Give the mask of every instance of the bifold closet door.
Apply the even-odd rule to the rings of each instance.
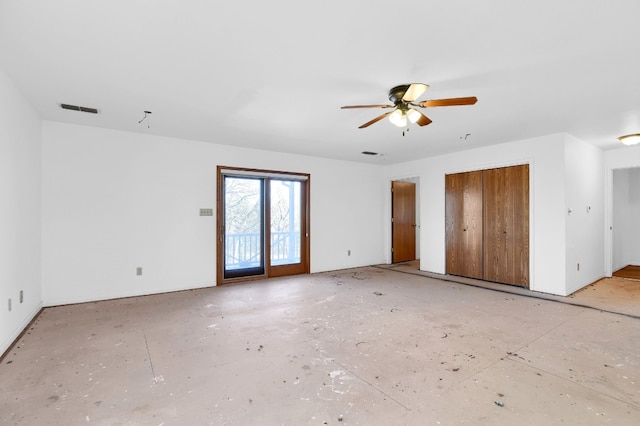
[[[483,273],[483,171],[478,171],[445,175],[446,222],[445,226],[446,240],[446,273],[449,274],[482,279]]]
[[[483,180],[484,230],[483,238],[484,250],[484,280],[510,284],[525,287],[529,286],[529,169],[528,165],[508,167],[484,170]]]

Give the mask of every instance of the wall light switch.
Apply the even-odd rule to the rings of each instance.
[[[19,294],[19,302],[22,303],[23,303],[24,299],[24,293],[22,289]]]
[[[213,216],[213,209],[211,208],[201,208],[200,211],[200,216]]]
[[[142,274],[142,267],[137,267],[136,270],[136,274],[137,276],[141,276]]]
[[[10,312],[12,309],[12,301],[10,297],[8,300],[8,311]]]

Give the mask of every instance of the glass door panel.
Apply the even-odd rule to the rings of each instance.
[[[264,247],[264,180],[259,178],[252,178],[224,176],[224,278],[230,278],[255,275],[265,274]]]
[[[296,264],[301,263],[301,182],[270,179],[270,265],[272,266]]]

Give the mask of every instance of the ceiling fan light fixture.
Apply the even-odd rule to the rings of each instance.
[[[420,118],[422,114],[418,111],[412,108],[410,109],[408,109],[407,114],[406,113],[408,120],[412,123],[416,123]]]
[[[640,143],[640,133],[635,133],[637,134],[631,134],[618,137],[618,140],[623,144],[628,146],[635,145]]]
[[[389,115],[389,119],[392,123],[398,127],[406,127],[407,125],[407,116],[405,112],[397,108],[394,112]]]

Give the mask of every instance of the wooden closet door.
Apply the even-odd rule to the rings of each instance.
[[[392,181],[392,263],[404,262],[416,259],[416,184],[411,182],[397,181]]]
[[[486,280],[526,287],[529,285],[529,165],[522,165],[495,169],[485,170],[483,178],[484,214],[484,279]]]
[[[482,171],[474,171],[449,175],[445,175],[445,188],[446,208],[445,217],[446,223],[445,227],[446,239],[446,273],[448,274],[483,279],[483,210],[482,205],[483,201]]]

